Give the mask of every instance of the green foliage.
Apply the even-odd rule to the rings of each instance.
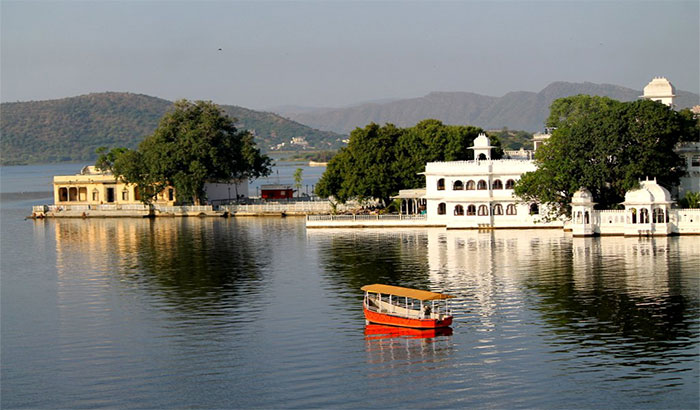
[[[426,162],[447,160],[448,161],[473,159],[473,151],[468,149],[482,129],[469,126],[448,126],[437,120],[427,119],[410,128],[398,128],[391,124],[382,126],[372,123],[363,128],[357,128],[351,133],[349,145],[341,150],[331,161],[316,187],[316,193],[323,197],[334,197],[342,203],[352,198],[360,200],[371,199],[380,199],[386,206],[390,201],[390,197],[398,193],[399,189],[417,188],[424,185],[424,177],[418,174],[424,170]],[[495,138],[492,142],[497,147],[493,152],[494,159],[503,156],[498,142]]]
[[[331,150],[321,150],[323,151],[307,152],[302,152],[296,153],[292,156],[285,160],[300,161],[328,162],[336,155],[337,151]]]
[[[1,165],[69,161],[91,161],[96,158],[95,152],[98,147],[125,147],[134,150],[145,136],[152,134],[158,125],[160,118],[174,106],[170,101],[139,94],[108,92],[48,101],[5,103],[0,104],[0,161]],[[342,146],[343,136],[330,132],[316,130],[271,113],[255,111],[235,106],[220,106],[228,115],[238,119],[237,128],[250,130],[259,145],[266,149],[296,137],[305,137],[312,149],[333,149]]]
[[[294,173],[293,175],[294,181],[294,185],[297,190],[298,194],[301,189],[303,180],[303,169],[301,168],[297,168]]]
[[[533,149],[533,144],[532,140],[533,134],[526,131],[521,131],[509,130],[506,126],[500,131],[495,132],[493,131],[488,132],[489,138],[494,138],[501,142],[503,149],[506,150]]]
[[[586,187],[591,191],[599,207],[605,209],[610,208],[623,201],[625,192],[638,186],[638,180],[648,176],[657,178],[659,183],[668,187],[676,185],[684,172],[684,161],[673,149],[679,141],[691,139],[697,134],[697,124],[660,103],[644,100],[623,103],[608,98],[581,95],[556,100],[552,105],[547,125],[556,128],[548,142],[537,151],[535,160],[539,170],[524,175],[515,187],[515,194],[527,201],[536,200],[550,205],[557,215],[570,213],[569,205],[573,193],[581,187]]]
[[[684,197],[680,199],[679,204],[680,208],[700,208],[700,192],[687,191]]]
[[[171,185],[175,187],[178,201],[182,203],[197,203],[206,199],[203,185],[207,182],[227,182],[234,179],[259,177],[269,175],[271,160],[257,149],[249,132],[237,130],[232,119],[222,112],[220,108],[211,102],[198,101],[193,103],[185,100],[175,102],[174,109],[163,117],[154,133],[139,144],[138,150],[112,150],[107,156],[114,152],[112,168],[115,175],[120,175],[125,182],[136,183],[142,190],[144,201],[149,200],[152,195],[161,191],[167,186]]]

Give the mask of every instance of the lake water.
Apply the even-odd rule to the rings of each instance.
[[[0,407],[5,408],[73,408],[128,407],[137,408],[326,407],[625,408],[698,408],[700,404],[700,237],[578,239],[555,229],[483,232],[436,229],[336,230],[305,230],[303,218],[222,218],[23,220],[33,205],[50,201],[40,180],[66,168],[62,165],[1,168],[0,237]],[[453,293],[455,321],[449,333],[427,338],[364,326],[360,286],[372,283],[387,283]],[[280,173],[292,173],[296,166],[282,165]]]

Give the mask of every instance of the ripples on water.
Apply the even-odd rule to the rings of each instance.
[[[165,219],[11,221],[3,211],[2,272],[2,407],[439,407],[698,407],[698,267],[700,263],[700,237],[646,239],[626,238],[573,239],[559,231],[498,231],[490,233],[437,230],[305,230],[302,219]],[[456,318],[451,334],[431,336],[364,327],[359,287],[376,282],[445,291],[457,296],[453,305]]]

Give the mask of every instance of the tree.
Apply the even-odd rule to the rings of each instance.
[[[645,177],[656,177],[659,183],[668,187],[678,184],[679,179],[684,173],[684,161],[673,149],[679,141],[690,140],[697,135],[697,123],[660,103],[647,100],[621,102],[605,97],[595,97],[580,95],[557,100],[552,104],[547,126],[556,128],[547,142],[536,153],[535,161],[538,167],[536,171],[524,174],[515,187],[515,194],[526,201],[535,201],[548,204],[556,215],[570,214],[569,206],[573,193],[581,187],[589,188],[600,208],[613,208],[623,201],[625,192],[638,186],[638,181]]]
[[[360,199],[379,199],[386,207],[390,202],[390,197],[397,194],[400,189],[417,188],[425,185],[425,178],[420,174],[425,168],[426,161],[447,161],[473,159],[473,151],[468,149],[482,130],[476,127],[464,126],[448,126],[437,120],[427,119],[410,128],[398,128],[391,124],[382,126],[372,123],[363,128],[356,128],[351,134],[348,146],[342,149],[330,161],[327,168],[316,187],[316,193],[323,197],[333,197],[342,203],[353,198]],[[494,158],[499,158],[503,155],[498,142],[495,138],[492,142],[497,148],[493,151]]]
[[[687,191],[684,197],[680,199],[679,203],[680,207],[685,208],[700,208],[700,192]]]
[[[294,173],[293,175],[294,181],[294,185],[297,190],[297,196],[299,196],[301,188],[302,188],[303,176],[302,178],[303,169],[301,168],[297,168]]]
[[[155,132],[140,143],[137,150],[114,149],[108,153],[101,155],[97,165],[110,167],[124,182],[137,184],[144,202],[150,201],[153,195],[160,192],[168,186],[174,186],[179,203],[198,203],[206,199],[204,188],[205,182],[226,182],[269,175],[271,171],[271,159],[261,153],[254,143],[252,134],[246,130],[238,131],[234,125],[235,120],[229,117],[217,106],[211,102],[179,100],[175,103],[174,109],[164,116]]]

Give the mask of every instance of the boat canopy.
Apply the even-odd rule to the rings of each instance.
[[[454,296],[450,295],[415,289],[379,284],[365,285],[360,289],[366,292],[377,293],[411,298],[423,301],[453,298]]]

